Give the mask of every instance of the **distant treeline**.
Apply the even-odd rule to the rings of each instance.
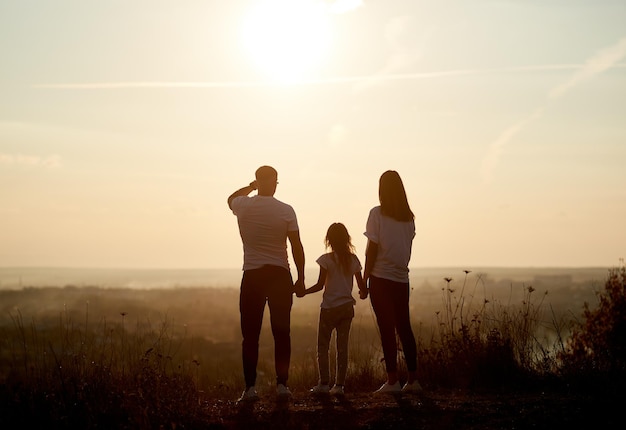
[[[138,289],[155,288],[200,287],[228,287],[237,288],[241,278],[241,270],[236,268],[226,269],[126,269],[104,268],[57,268],[35,267],[0,267],[0,289],[19,289],[27,287],[56,287],[75,286],[79,287],[92,286],[107,288],[134,288]],[[561,287],[568,282],[577,283],[604,282],[608,268],[600,267],[556,268],[457,267],[412,267],[410,271],[411,283],[416,286],[426,283],[436,285],[446,277],[461,278],[466,270],[473,276],[480,274],[487,282],[516,282],[533,283],[546,282],[550,284],[558,283]],[[317,266],[308,264],[306,274],[308,281],[313,283],[317,277]]]
[[[164,321],[186,333],[220,341],[232,341],[239,338],[238,288],[229,287],[206,287],[108,288],[93,286],[64,286],[60,287],[23,287],[19,289],[0,289],[0,326],[12,325],[17,314],[28,323],[55,324],[61,314],[72,319],[77,324],[105,322],[114,324],[125,318],[127,328],[140,321]],[[507,306],[521,305],[530,286],[535,290],[534,299],[542,301],[543,308],[558,315],[580,314],[585,302],[595,307],[596,293],[602,287],[607,271],[599,269],[497,269],[464,271],[455,269],[413,269],[412,274],[411,310],[415,324],[433,324],[445,301],[462,299],[462,303],[466,308],[479,306],[486,301]],[[293,314],[294,324],[315,328],[321,297],[321,293],[294,299]],[[374,318],[369,301],[357,300],[356,317],[361,324],[373,324]]]

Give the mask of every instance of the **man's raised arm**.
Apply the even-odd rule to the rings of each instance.
[[[229,208],[232,210],[232,208],[231,204],[233,199],[240,196],[247,196],[253,191],[257,189],[257,184],[256,180],[254,181],[253,181],[247,186],[241,188],[230,195],[227,200]]]

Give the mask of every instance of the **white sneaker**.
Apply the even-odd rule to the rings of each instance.
[[[330,391],[330,394],[336,396],[344,396],[344,387],[340,385],[334,385]]]
[[[407,382],[402,389],[402,392],[407,393],[414,393],[412,394],[420,393],[424,390],[417,380],[409,384],[408,382]]]
[[[386,382],[377,390],[373,393],[376,394],[396,394],[401,392],[401,386],[399,381],[397,381],[397,382],[393,384],[389,384]]]
[[[324,394],[329,393],[330,390],[329,385],[321,384],[319,384],[317,385],[311,389],[310,388],[310,393],[313,394]]]
[[[291,398],[292,394],[288,387],[287,387],[283,384],[278,384],[277,387],[277,396],[283,398]]]
[[[259,397],[255,387],[253,386],[244,391],[241,396],[238,400],[238,403],[243,402],[253,402],[259,400]]]

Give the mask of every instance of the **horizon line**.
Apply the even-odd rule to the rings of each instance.
[[[39,269],[54,270],[58,269],[65,270],[69,269],[74,270],[148,270],[155,271],[160,270],[169,271],[173,270],[177,271],[194,270],[225,270],[242,271],[241,267],[173,267],[139,266],[79,266],[57,265],[13,265],[11,266],[0,266],[0,270]],[[409,266],[409,270],[434,269],[466,269],[473,273],[476,270],[488,268],[491,269],[575,269],[579,268],[588,269],[602,269],[614,267],[618,267],[620,264],[610,265],[597,265],[593,264],[579,265],[499,265],[435,265]],[[315,267],[306,270],[317,270]]]

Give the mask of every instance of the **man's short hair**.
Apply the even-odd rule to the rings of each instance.
[[[273,167],[269,166],[261,166],[256,170],[255,175],[256,180],[263,181],[275,181],[277,178],[277,172]]]

